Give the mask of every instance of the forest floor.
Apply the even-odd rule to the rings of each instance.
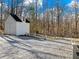
[[[51,41],[43,40],[40,39],[42,38],[38,38],[27,36],[13,36],[7,35],[4,35],[0,36],[0,59],[72,59],[73,55],[73,48],[72,41],[71,40],[67,40],[59,39]]]

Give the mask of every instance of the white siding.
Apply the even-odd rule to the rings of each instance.
[[[29,24],[22,22],[17,22],[16,27],[17,25],[16,30],[16,35],[23,35],[27,33],[30,33],[29,28]]]
[[[26,33],[30,34],[30,23],[26,23]]]
[[[30,23],[21,22],[17,22],[13,19],[15,18],[12,18],[10,15],[7,20],[5,22],[5,34],[18,35],[23,35],[27,33],[30,33]]]
[[[9,16],[5,23],[5,34],[10,34],[15,35],[16,33],[16,21],[10,16]]]

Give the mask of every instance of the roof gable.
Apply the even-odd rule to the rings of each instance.
[[[22,22],[22,21],[17,15],[10,13],[10,14],[14,19],[14,20],[18,22]]]

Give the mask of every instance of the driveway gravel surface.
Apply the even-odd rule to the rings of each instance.
[[[72,42],[70,40],[68,41],[60,39],[60,40],[49,41],[45,40],[41,40],[37,38],[33,37],[25,36],[17,36],[3,35],[4,36],[0,36],[0,59],[72,59],[73,55],[73,45],[71,44]]]

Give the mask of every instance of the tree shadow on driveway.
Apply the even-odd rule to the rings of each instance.
[[[2,36],[3,39],[5,39],[13,47],[19,49],[27,51],[25,53],[29,52],[30,54],[33,55],[35,58],[32,58],[32,59],[53,59],[55,57],[56,58],[56,57],[61,59],[62,57],[65,59],[66,57],[63,56],[55,55],[56,54],[48,53],[49,52],[39,51],[40,50],[32,49],[32,47],[26,44],[23,43],[8,36]],[[0,57],[1,58],[4,57],[4,56]],[[5,55],[5,56],[8,56],[8,55]],[[8,39],[10,39],[9,41]],[[30,57],[29,55],[28,57]],[[7,38],[4,37],[7,37]],[[7,38],[9,38],[7,39]],[[18,45],[20,45],[18,46]],[[18,45],[17,44],[18,44]],[[11,51],[10,51],[11,52]],[[15,55],[16,55],[16,54]],[[16,59],[16,58],[15,58]]]

